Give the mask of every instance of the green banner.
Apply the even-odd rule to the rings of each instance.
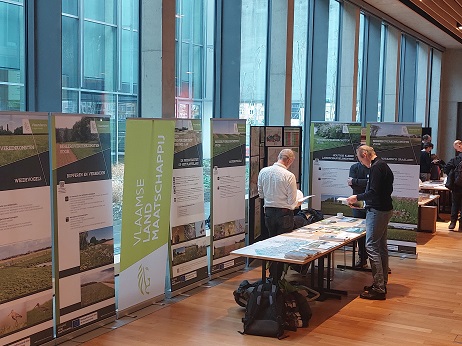
[[[175,120],[133,119],[128,119],[125,154],[124,188],[123,201],[121,251],[120,270],[123,271],[161,247],[168,243],[173,161],[174,130]]]

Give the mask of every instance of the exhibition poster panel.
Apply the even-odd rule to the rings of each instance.
[[[394,174],[393,195],[393,214],[391,222],[401,224],[409,224],[416,227],[418,220],[419,175],[420,169],[421,131],[421,123],[370,123],[368,126],[367,136],[368,142],[375,150],[379,157],[388,163]]]
[[[212,119],[211,129],[212,133],[212,190],[211,245],[212,253],[211,274],[215,274],[221,271],[244,264],[245,259],[230,255],[231,251],[245,246],[245,176],[246,172],[245,163],[246,121],[237,119]]]
[[[0,266],[0,345],[38,345],[53,339],[53,316],[51,215],[48,122],[48,115],[39,113],[14,113],[0,112]]]
[[[59,337],[115,315],[114,251],[113,232],[110,133],[110,118],[102,116],[74,114],[53,114],[51,118],[52,158],[53,175],[52,180],[53,191],[55,243],[54,252],[55,267],[57,271],[56,290],[56,336]]]
[[[357,123],[319,122],[315,122],[311,124],[311,141],[310,146],[312,161],[312,169],[311,192],[314,196],[312,199],[312,207],[321,211],[325,214],[334,215],[338,212],[344,212],[345,215],[352,215],[351,208],[338,201],[338,197],[348,197],[353,193],[347,182],[351,165],[357,162],[356,155],[356,148],[361,142],[361,124]]]
[[[173,162],[175,120],[137,118],[139,119],[127,119],[126,128],[126,138],[121,242],[120,268],[118,292],[118,310],[122,311],[165,294],[165,282],[168,253],[169,228]]]
[[[204,208],[204,180],[202,160],[202,135],[201,120],[191,120],[176,120],[175,132],[171,209],[170,222],[171,226],[170,277],[171,291],[177,290],[194,283],[208,278],[207,245],[208,247],[205,231]]]

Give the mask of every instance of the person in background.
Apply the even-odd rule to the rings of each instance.
[[[347,203],[351,205],[359,200],[365,201],[366,207],[366,248],[372,270],[373,284],[369,286],[364,286],[364,292],[360,294],[360,298],[374,300],[385,300],[387,291],[386,287],[388,280],[388,259],[387,236],[388,223],[391,218],[393,209],[392,197],[394,177],[393,173],[386,162],[377,157],[374,149],[369,146],[363,145],[357,148],[357,157],[362,164],[370,168],[369,179],[364,193],[353,195],[347,198]]]
[[[295,175],[291,172],[288,169],[295,160],[295,153],[290,149],[282,149],[278,156],[278,161],[271,166],[263,168],[259,173],[257,182],[259,197],[264,200],[264,204],[265,224],[271,237],[292,231],[294,227],[294,209],[302,205],[297,200],[297,188]],[[270,265],[269,274],[275,284],[282,276],[285,265],[281,262],[272,262]]]
[[[431,139],[432,139],[430,135],[426,134],[422,136],[421,149],[423,149],[424,144],[427,143],[431,143]]]
[[[439,180],[441,179],[443,170],[446,163],[442,160],[435,154],[431,154],[431,165],[430,176],[430,180]]]
[[[461,228],[459,216],[459,212],[461,208],[462,202],[462,187],[455,185],[454,186],[451,192],[452,192],[452,201],[451,210],[450,223],[448,227],[449,230],[454,230],[458,219],[459,219],[459,232]],[[453,144],[454,148],[459,154],[453,158],[445,165],[444,169],[444,173],[446,173],[449,178],[450,171],[456,169],[458,165],[462,160],[462,141],[456,140]]]
[[[361,161],[353,164],[350,168],[349,172],[348,185],[353,189],[353,194],[357,195],[365,192],[366,187],[369,175],[370,169],[362,164]],[[365,246],[366,241],[364,236],[358,240],[358,259],[356,263],[355,262],[355,267],[360,268],[367,268],[367,254]],[[359,218],[366,219],[366,209],[361,209],[353,208],[352,212],[355,218]]]
[[[428,142],[423,145],[423,149],[421,150],[420,161],[420,172],[419,177],[422,182],[424,182],[430,180],[431,162],[432,164],[431,155],[431,151],[433,148],[433,144]]]

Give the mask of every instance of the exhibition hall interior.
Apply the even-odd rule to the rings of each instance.
[[[462,83],[462,0],[0,0],[0,299],[0,346],[66,345],[228,345],[325,344],[348,345],[456,345],[462,343],[462,228],[459,216],[462,200],[462,165],[458,156],[462,149]],[[371,250],[372,206],[350,198],[371,189],[372,176],[354,176],[353,166],[374,167],[375,157],[393,173],[390,216],[384,226],[386,254],[379,267]],[[297,205],[273,208],[274,197],[263,196],[263,170],[277,162],[292,179]],[[288,210],[292,218],[290,232],[274,235],[269,221],[272,209]],[[360,193],[354,187],[361,178],[364,183]],[[284,268],[283,277],[276,278],[275,269]]]

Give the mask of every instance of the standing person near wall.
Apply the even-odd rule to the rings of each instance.
[[[387,164],[377,156],[374,149],[369,146],[363,145],[357,148],[357,157],[362,164],[370,168],[369,179],[364,193],[353,195],[347,198],[347,203],[351,205],[359,200],[365,201],[366,207],[366,248],[372,270],[373,284],[369,286],[364,286],[364,292],[360,294],[360,298],[374,300],[385,300],[387,291],[386,287],[388,280],[388,259],[387,236],[388,223],[392,215],[393,207],[391,193],[392,195],[394,177],[393,173]]]
[[[268,230],[270,237],[280,234],[292,231],[294,227],[294,209],[300,206],[301,203],[297,202],[297,188],[295,175],[291,172],[288,169],[295,160],[295,153],[290,149],[282,149],[278,156],[278,161],[271,166],[263,168],[258,175],[258,192],[260,198],[264,199],[265,224]],[[283,262],[271,262],[269,272],[274,284],[281,278],[283,272],[284,266]]]
[[[430,180],[431,166],[432,166],[431,151],[433,148],[433,144],[428,142],[423,145],[423,149],[421,150],[420,161],[420,172],[419,177],[422,182],[424,182]]]
[[[459,232],[462,228],[460,224],[459,213],[462,203],[462,187],[456,186],[458,185],[453,184],[452,193],[452,201],[451,210],[450,223],[448,227],[449,230],[453,230],[455,228],[458,218],[459,220]],[[444,171],[448,176],[448,180],[451,171],[454,171],[462,160],[462,140],[456,140],[453,144],[454,149],[459,153],[456,157],[452,158],[444,167]]]
[[[426,134],[422,136],[421,149],[423,149],[425,143],[431,143],[431,139],[432,139],[430,135]]]
[[[353,194],[357,195],[365,192],[366,186],[368,181],[370,169],[362,164],[361,162],[357,162],[351,166],[349,172],[348,185],[352,188]],[[365,246],[365,238],[363,237],[358,240],[358,259],[356,263],[354,267],[363,268],[367,267],[367,254]],[[353,215],[355,218],[359,218],[366,219],[366,209],[361,209],[353,208]]]

